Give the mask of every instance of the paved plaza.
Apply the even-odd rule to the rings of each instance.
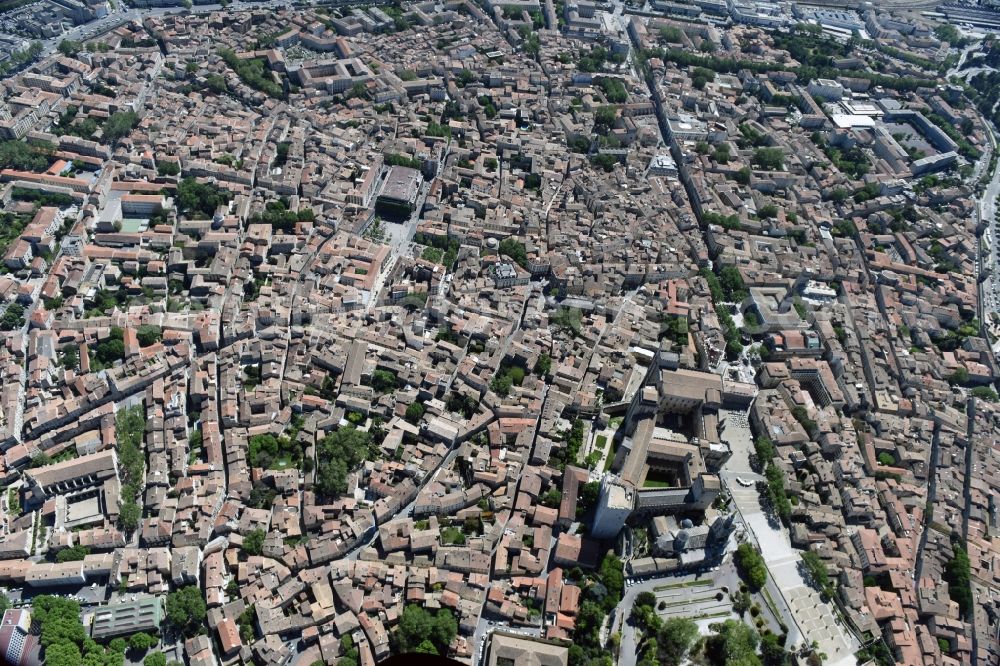
[[[789,626],[789,647],[804,643],[816,642],[821,652],[828,656],[824,663],[833,666],[846,666],[857,663],[853,655],[861,646],[851,633],[836,620],[835,608],[820,599],[819,594],[803,578],[799,565],[801,558],[798,551],[792,547],[787,530],[762,512],[756,485],[745,487],[736,482],[737,478],[756,481],[763,478],[750,469],[749,458],[753,448],[751,431],[744,415],[732,412],[722,412],[721,436],[733,449],[733,457],[727,462],[721,475],[725,482],[744,522],[761,552],[773,580],[769,582],[768,589],[781,597],[774,599],[780,610],[789,614],[795,622],[786,622]]]

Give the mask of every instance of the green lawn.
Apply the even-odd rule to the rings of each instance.
[[[132,234],[144,232],[148,227],[148,220],[136,218],[123,218],[121,222],[121,229],[122,233],[128,233]]]
[[[691,619],[708,619],[724,617],[731,615],[731,611],[721,611],[715,613],[705,614],[701,614]]]
[[[657,469],[654,468],[647,471],[647,473],[643,483],[643,487],[648,488],[671,488],[679,486],[679,480],[673,472],[669,470]]]
[[[664,608],[668,608],[688,605],[691,604],[702,603],[715,601],[716,597],[715,594],[707,596],[694,598],[682,600],[683,601],[669,602],[664,604]]]
[[[444,251],[439,248],[424,246],[420,256],[422,259],[436,263],[441,263],[444,256]]]
[[[12,487],[8,489],[8,513],[11,515],[17,516],[21,514],[20,499],[19,494],[17,489]]]
[[[772,614],[776,618],[780,618],[780,615],[777,609],[777,607],[766,587],[760,589],[765,598],[765,602]]]
[[[686,587],[709,586],[713,585],[713,580],[706,578],[704,579],[700,579],[678,583],[667,584],[654,587],[654,591],[658,591],[682,588]]]
[[[618,447],[617,443],[612,439],[611,449],[607,456],[604,467],[604,471],[609,471],[611,467],[614,462]]]
[[[291,468],[296,466],[293,460],[288,456],[283,455],[275,459],[271,466],[272,469],[284,469]]]
[[[441,539],[443,544],[450,544],[461,545],[465,543],[465,536],[459,529],[452,527],[444,527],[441,531]]]

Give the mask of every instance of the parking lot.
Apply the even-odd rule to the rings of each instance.
[[[93,583],[81,587],[74,586],[43,588],[13,588],[3,591],[15,606],[29,603],[33,597],[42,594],[51,594],[65,597],[79,602],[82,607],[93,606],[103,603],[107,600],[108,586],[100,583]]]

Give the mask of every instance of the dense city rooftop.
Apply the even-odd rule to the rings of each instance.
[[[319,5],[129,6],[67,0],[20,7],[0,17],[0,203],[5,224],[0,237],[0,514],[0,651],[16,663],[272,664],[370,666],[396,652],[432,652],[475,665],[599,666],[674,663],[990,664],[1000,659],[1000,519],[996,505],[1000,428],[995,213],[1000,186],[995,133],[1000,42],[911,7],[807,7],[786,3],[519,1]],[[991,11],[961,15],[988,27]]]

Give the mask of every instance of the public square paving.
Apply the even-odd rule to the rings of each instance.
[[[735,478],[754,479],[762,478],[749,468],[749,453],[752,449],[752,434],[744,417],[729,412],[724,415],[723,438],[733,448],[733,455],[724,467],[722,475],[746,525],[765,560],[774,582],[774,588],[781,594],[805,641],[816,641],[820,652],[826,654],[825,664],[829,666],[846,666],[856,664],[854,653],[861,647],[854,636],[837,622],[835,610],[829,603],[822,602],[818,593],[804,580],[799,564],[801,560],[799,552],[791,546],[789,534],[783,526],[773,523],[761,510],[756,486],[744,487],[735,482]]]

